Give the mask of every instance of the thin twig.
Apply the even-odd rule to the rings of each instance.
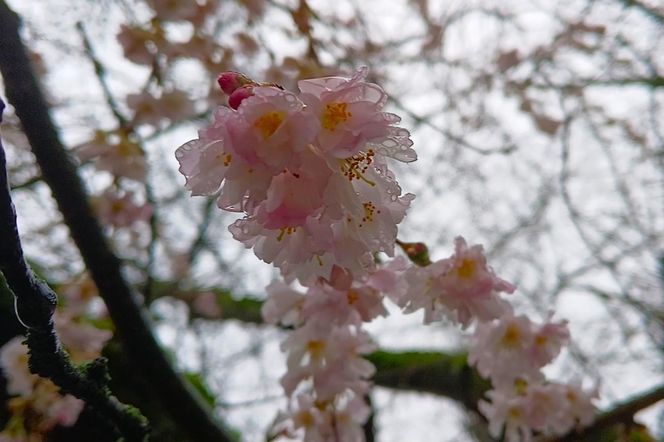
[[[97,79],[98,79],[108,106],[118,122],[121,128],[127,130],[128,123],[127,120],[120,111],[117,103],[111,92],[106,80],[106,70],[96,56],[91,43],[89,39],[82,23],[78,22],[76,26],[83,43],[86,55],[93,65]]]

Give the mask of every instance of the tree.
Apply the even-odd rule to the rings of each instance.
[[[85,396],[88,404],[76,425],[55,430],[64,441],[82,434],[140,437],[146,422],[107,396],[109,388],[122,402],[134,405],[148,418],[154,440],[232,440],[233,432],[213,419],[201,393],[249,439],[258,439],[276,410],[257,427],[250,416],[279,391],[274,382],[254,395],[261,376],[277,377],[270,365],[278,331],[264,326],[237,327],[234,323],[258,324],[263,290],[272,275],[223,232],[233,219],[217,209],[214,199],[186,197],[172,152],[208,120],[214,107],[226,102],[215,81],[221,71],[239,71],[293,90],[297,79],[351,73],[360,63],[370,67],[370,79],[390,92],[389,108],[404,118],[402,125],[411,130],[421,165],[396,168],[404,188],[418,195],[398,236],[403,241],[426,241],[433,257],[444,256],[454,236],[461,234],[485,245],[490,263],[520,289],[513,299],[519,309],[542,319],[552,307],[571,320],[573,344],[558,368],[602,381],[605,416],[597,420],[596,431],[611,431],[614,437],[643,430],[632,421],[634,413],[661,399],[661,387],[639,395],[660,381],[662,309],[657,264],[661,251],[661,197],[657,183],[661,169],[662,9],[653,3],[571,1],[554,5],[480,2],[462,8],[423,1],[395,2],[388,12],[380,2],[320,4],[306,1],[152,2],[46,4],[40,6],[58,22],[23,11],[25,46],[18,37],[18,21],[3,2],[0,44],[0,64],[7,98],[15,111],[4,114],[3,141],[9,156],[9,175],[28,262],[67,302],[55,315],[64,341],[67,324],[84,323],[115,334],[103,350],[110,364],[97,361],[75,369],[61,352],[55,360],[33,361],[33,370],[50,377],[67,392]],[[373,382],[392,389],[430,392],[450,398],[472,414],[488,385],[466,363],[464,351],[445,353],[380,350],[369,358],[379,368]],[[19,293],[50,293],[25,270],[2,266],[10,289],[30,307],[37,302]],[[36,345],[56,346],[49,329],[51,303],[34,313]],[[14,320],[10,299],[4,299],[5,342],[23,331]],[[388,394],[376,394],[379,440],[391,438],[383,409]],[[173,344],[174,357],[166,356],[153,336],[155,322],[165,341],[171,334],[190,344]],[[450,328],[445,333],[447,346],[465,350],[468,343]],[[379,344],[395,347],[388,322],[378,336]],[[86,297],[98,290],[111,320],[100,314],[99,303]],[[464,437],[485,427],[481,417]],[[99,348],[110,334],[96,333]],[[77,361],[96,352],[70,355]],[[631,397],[622,407],[609,404]],[[16,286],[18,274],[29,275]]]

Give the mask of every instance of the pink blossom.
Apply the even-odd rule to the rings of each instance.
[[[360,283],[356,283],[351,287],[345,290],[338,290],[326,284],[316,284],[308,289],[303,308],[303,313],[308,320],[324,322],[331,325],[336,324],[348,324],[359,325],[363,322],[369,322],[379,316],[387,316],[387,311],[383,304],[383,295],[376,290]]]
[[[325,366],[315,371],[312,375],[312,381],[313,388],[319,398],[324,401],[333,400],[334,398],[347,391],[351,391],[357,394],[364,395],[368,394],[371,384],[368,380],[375,372],[375,367],[370,362],[363,358],[359,357],[355,357],[348,360],[342,358],[338,358],[331,361]]]
[[[528,442],[532,440],[532,431],[528,419],[528,404],[525,396],[509,394],[502,390],[491,390],[485,394],[490,399],[490,403],[481,399],[478,405],[480,412],[489,420],[489,431],[492,436],[496,438],[500,437],[503,430],[503,426],[505,426],[505,439],[509,442]]]
[[[237,117],[234,112],[226,108],[219,108],[215,113],[212,125],[199,132],[199,138],[188,142],[178,148],[175,153],[176,158],[180,164],[180,171],[186,178],[186,187],[195,195],[212,195],[221,190],[217,204],[222,208],[235,211],[241,210],[249,204],[255,201],[261,201],[265,198],[271,179],[271,175],[266,168],[260,165],[250,165],[239,156],[231,143],[228,133],[228,126],[236,123]]]
[[[139,204],[135,202],[133,194],[129,192],[122,194],[118,194],[109,189],[99,196],[94,198],[92,202],[94,208],[102,222],[109,225],[120,228],[133,226],[136,222],[147,222],[152,214],[152,209],[151,205],[147,203]]]
[[[533,323],[530,319],[523,315],[507,314],[497,320],[478,324],[474,334],[469,355],[469,363],[476,365],[480,374],[491,379],[495,385],[512,383],[517,376],[527,379],[541,378],[540,369],[554,359],[569,340],[569,334],[566,321],[554,322],[548,321],[541,325]]]
[[[360,238],[366,245],[368,250],[375,252],[382,252],[390,256],[394,256],[394,247],[398,231],[397,226],[403,219],[415,196],[409,193],[401,196],[401,188],[396,182],[393,174],[388,170],[368,169],[364,174],[364,178],[371,181],[372,185],[366,185],[366,183],[357,183],[354,187],[359,205],[350,208],[344,218],[347,228],[356,231],[348,234]]]
[[[369,417],[371,411],[366,402],[356,395],[354,395],[350,398],[345,398],[344,403],[337,406],[335,410],[335,425],[338,437],[341,440],[351,442],[364,442],[365,438],[363,425]]]
[[[567,402],[558,385],[550,383],[535,383],[527,385],[525,394],[528,406],[528,417],[530,425],[533,429],[543,434],[554,435],[561,435],[567,433],[571,428],[567,423],[569,419],[569,409]]]
[[[116,176],[120,176],[132,179],[141,182],[145,180],[146,169],[145,154],[142,148],[136,143],[132,141],[125,136],[108,135],[103,132],[98,131],[93,139],[79,147],[76,153],[81,161],[93,160],[97,169],[107,171]]]
[[[306,442],[327,442],[333,434],[332,421],[331,413],[324,407],[320,407],[316,404],[316,400],[312,395],[305,393],[301,393],[291,402],[288,413],[279,413],[276,419],[271,432],[274,437],[281,436],[300,439]]]
[[[267,286],[266,290],[268,297],[262,306],[261,311],[263,318],[267,323],[272,324],[281,323],[285,325],[297,325],[301,323],[302,319],[301,311],[304,300],[304,295],[281,281],[274,281]]]
[[[566,400],[568,409],[568,414],[571,420],[570,425],[575,428],[579,429],[588,426],[595,420],[596,408],[591,401],[597,398],[599,394],[597,389],[584,390],[580,385],[570,384],[563,384],[559,386]]]
[[[303,380],[312,379],[317,395],[327,400],[349,388],[364,394],[369,386],[365,380],[376,371],[372,364],[361,357],[376,349],[366,332],[354,327],[326,324],[317,319],[313,319],[291,333],[282,345],[282,350],[288,353],[287,362],[288,370],[280,382],[289,396]]]
[[[535,434],[547,437],[562,436],[575,428],[581,428],[590,424],[594,418],[595,409],[591,402],[594,393],[588,393],[573,386],[556,383],[543,383],[539,382],[529,383],[523,382],[513,387],[494,389],[485,394],[491,401],[480,401],[479,408],[482,413],[489,421],[489,428],[492,436],[499,437],[504,425],[506,441],[515,441],[530,440]]]
[[[288,396],[297,394],[297,403],[292,401],[289,413],[280,414],[274,429],[278,435],[325,441],[335,438],[352,441],[362,439],[361,425],[369,414],[361,398],[369,389],[368,379],[376,369],[362,356],[376,348],[362,328],[362,323],[386,314],[381,291],[392,291],[396,297],[405,292],[402,274],[406,265],[398,260],[382,270],[375,262],[374,254],[382,252],[392,257],[398,228],[414,196],[404,194],[387,165],[386,155],[404,162],[416,159],[407,130],[395,126],[400,118],[381,111],[387,97],[379,86],[364,81],[367,71],[360,71],[351,79],[329,78],[300,82],[301,97],[272,85],[258,84],[237,73],[222,73],[218,84],[229,96],[230,109],[218,108],[211,125],[199,132],[199,137],[175,151],[188,188],[195,195],[219,195],[218,206],[225,210],[244,212],[244,218],[236,220],[229,228],[234,238],[253,250],[256,256],[280,269],[286,282],[297,280],[307,288],[304,294],[281,282],[271,283],[262,312],[267,322],[296,326],[281,346],[286,353],[288,370],[280,381]]]
[[[458,236],[455,240],[455,254],[449,258],[449,268],[440,280],[440,287],[452,297],[461,297],[484,298],[488,297],[494,292],[503,292],[512,293],[515,289],[514,285],[497,277],[488,265],[481,245],[475,245],[469,248],[464,238]]]
[[[269,168],[275,174],[280,172],[285,168],[291,168],[293,160],[297,160],[298,156],[313,139],[316,131],[316,125],[312,115],[304,110],[303,104],[293,93],[273,87],[253,87],[253,95],[243,100],[237,111],[238,119],[227,126],[234,150],[250,164],[262,164]]]
[[[23,344],[23,337],[15,337],[6,343],[0,350],[0,366],[7,381],[7,392],[14,395],[28,396],[32,393],[37,377],[30,372],[28,366],[28,350],[27,346]]]
[[[60,393],[60,389],[49,380],[40,378],[32,395],[28,398],[31,411],[39,416],[39,422],[37,429],[41,432],[47,432],[57,425],[67,426],[71,426],[75,424],[81,411],[83,410],[84,405],[83,401],[70,395],[64,395]]]
[[[499,317],[510,311],[509,304],[498,296],[499,292],[513,293],[515,286],[497,277],[487,263],[480,244],[468,248],[462,236],[455,239],[455,254],[448,258],[433,263],[426,267],[414,267],[406,272],[406,278],[410,286],[402,300],[407,312],[424,309],[426,323],[448,317],[460,323],[463,327],[467,327],[473,320],[486,321]]]
[[[570,333],[567,325],[567,321],[553,322],[549,320],[535,329],[530,358],[536,366],[542,367],[553,361],[560,352],[561,348],[567,345],[570,340]]]
[[[298,269],[298,279],[303,282],[314,276],[321,276],[328,277],[335,261],[326,255],[326,250],[332,250],[334,246],[334,234],[328,219],[322,216],[320,217],[307,217],[300,226],[288,227],[277,229],[266,229],[256,218],[250,217],[233,222],[229,229],[235,239],[242,242],[248,248],[252,248],[257,257],[268,263],[273,263],[276,267],[281,269],[287,280],[293,280],[293,275],[289,278],[292,268]]]
[[[481,375],[492,380],[495,385],[512,385],[516,378],[537,378],[542,376],[539,372],[540,367],[533,364],[529,356],[534,337],[531,321],[524,315],[515,316],[508,314],[491,322],[478,323],[474,334],[468,358],[469,363],[476,366]]]
[[[348,158],[367,148],[372,148],[379,153],[406,162],[414,161],[416,156],[407,130],[393,126],[401,120],[397,115],[380,112],[388,97],[380,86],[364,81],[369,70],[362,68],[356,72],[352,78],[330,77],[298,81],[298,86],[301,92],[301,98],[316,116],[321,128],[318,134],[317,143],[323,151],[339,158]]]
[[[324,202],[324,193],[328,183],[331,172],[326,163],[317,155],[307,152],[300,157],[301,164],[284,171],[273,178],[264,203],[260,204],[252,215],[267,229],[296,228],[305,224],[307,218],[322,213]]]

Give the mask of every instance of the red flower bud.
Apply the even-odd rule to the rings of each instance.
[[[239,88],[254,83],[254,82],[244,75],[238,72],[228,71],[220,74],[217,80],[218,83],[223,92],[230,95]]]
[[[238,108],[243,100],[253,95],[254,84],[244,86],[240,87],[230,94],[228,101],[229,106],[234,109],[238,109]]]

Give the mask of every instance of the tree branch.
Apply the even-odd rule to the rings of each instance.
[[[0,249],[0,269],[15,297],[16,312],[20,321],[27,327],[27,343],[29,350],[29,365],[32,372],[46,378],[50,379],[66,393],[70,393],[86,402],[105,426],[110,426],[111,431],[116,432],[115,427],[130,441],[142,441],[147,434],[147,421],[132,407],[122,404],[111,395],[107,385],[108,379],[105,359],[100,358],[79,369],[72,364],[67,354],[63,349],[54,328],[53,316],[57,303],[57,296],[46,283],[37,279],[25,261],[17,226],[15,209],[10,194],[5,152],[0,139],[0,240],[3,245]],[[0,99],[0,123],[5,103]]]
[[[66,223],[88,269],[107,307],[121,340],[137,370],[151,385],[151,389],[168,410],[172,419],[187,432],[191,441],[229,441],[233,439],[228,433],[212,416],[207,406],[198,395],[174,369],[154,337],[148,320],[134,292],[122,274],[120,262],[110,249],[99,225],[87,201],[87,196],[73,161],[65,150],[49,115],[48,107],[30,65],[26,51],[19,35],[19,18],[4,2],[0,0],[0,70],[4,79],[8,98],[14,107],[42,171],[43,178],[50,188]]]
[[[381,350],[370,354],[368,358],[376,367],[377,371],[373,379],[374,383],[380,386],[397,389],[402,389],[441,395],[460,403],[468,410],[478,412],[477,404],[485,392],[491,388],[490,382],[480,376],[467,362],[467,355],[463,353],[450,353],[421,351],[391,352]]]

